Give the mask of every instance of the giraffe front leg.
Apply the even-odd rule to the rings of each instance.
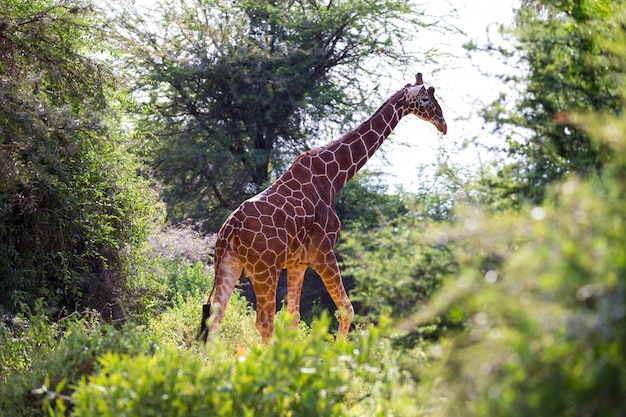
[[[338,317],[339,323],[338,334],[346,337],[354,314],[354,309],[348,297],[341,278],[334,252],[330,252],[321,260],[311,264],[311,266],[320,276],[326,288],[338,309]]]
[[[300,320],[300,305],[301,295],[305,272],[308,266],[303,264],[301,265],[290,266],[287,270],[288,292],[287,303],[288,311],[293,318],[292,325],[297,330]]]

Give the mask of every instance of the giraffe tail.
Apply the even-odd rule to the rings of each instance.
[[[202,305],[202,315],[201,319],[200,328],[196,336],[196,340],[201,340],[205,343],[207,342],[209,334],[208,320],[209,320],[211,312],[211,299],[215,291],[216,285],[215,279],[210,293],[207,303]]]
[[[208,320],[209,320],[211,312],[211,299],[215,291],[216,285],[215,279],[213,285],[213,286],[207,302],[202,305],[202,314],[199,332],[196,336],[196,340],[201,340],[205,343],[207,342],[209,334]]]
[[[196,340],[202,340],[205,344],[208,339],[209,329],[207,325],[207,322],[210,316],[211,307],[211,303],[207,303],[202,306],[202,317],[199,331],[196,337]]]
[[[225,242],[229,242],[234,233],[235,227],[233,224],[238,222],[234,215],[237,212],[233,212],[223,225],[218,234],[218,240],[216,243],[214,257],[214,266],[215,272],[213,284],[207,303],[202,306],[202,314],[199,332],[196,337],[196,340],[202,340],[206,343],[208,339],[210,329],[208,324],[211,314],[211,305],[212,299],[215,294],[218,283],[222,282],[223,278],[222,274],[220,272],[225,252]],[[221,313],[218,313],[216,319],[218,323],[221,319]],[[234,281],[230,292],[234,288]]]

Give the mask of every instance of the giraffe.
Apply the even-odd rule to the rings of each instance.
[[[338,309],[338,334],[346,337],[354,311],[343,285],[334,250],[342,225],[332,204],[337,193],[357,172],[380,146],[405,115],[412,114],[431,123],[445,135],[447,131],[447,125],[434,94],[434,87],[425,88],[421,74],[417,73],[415,85],[409,84],[392,95],[363,123],[335,140],[301,154],[273,184],[257,195],[243,202],[227,219],[219,231],[215,246],[214,259],[215,279],[213,288],[203,311],[200,334],[205,340],[223,318],[224,310],[243,271],[252,283],[256,298],[256,327],[266,345],[273,334],[277,284],[281,270],[286,268],[288,285],[287,308],[294,318],[293,326],[297,326],[300,319],[299,306],[305,271],[309,266],[317,272]]]

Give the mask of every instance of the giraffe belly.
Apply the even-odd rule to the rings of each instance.
[[[284,267],[287,268],[297,265],[307,265],[311,262],[308,256],[309,252],[306,247],[302,244],[297,244],[292,248],[288,251]]]

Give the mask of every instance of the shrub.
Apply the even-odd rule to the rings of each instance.
[[[339,246],[342,254],[342,268],[345,275],[353,279],[355,287],[351,292],[351,297],[359,306],[358,315],[371,318],[387,315],[397,318],[406,318],[423,306],[440,286],[443,279],[457,271],[456,261],[448,245],[446,234],[437,231],[433,223],[414,218],[402,217],[389,224],[365,233],[357,232],[346,232]]]
[[[377,362],[385,356],[377,348],[378,332],[374,329],[356,337],[354,341],[340,339],[333,342],[328,335],[329,319],[325,317],[315,323],[308,335],[281,324],[277,326],[277,335],[267,347],[255,345],[247,352],[240,351],[236,358],[229,357],[218,340],[208,346],[206,359],[186,351],[163,351],[151,356],[108,354],[101,359],[102,369],[96,375],[82,379],[73,395],[76,416],[158,415],[163,416],[203,415],[244,416],[317,416],[362,415],[373,406],[360,403],[371,396],[381,401],[389,401],[391,384],[374,386],[373,381],[385,380],[384,364]],[[288,318],[281,323],[289,323]]]
[[[565,416],[622,416],[626,414],[626,405],[622,397],[626,381],[626,254],[626,159],[623,155],[626,142],[626,121],[609,117],[579,117],[610,145],[621,152],[608,165],[602,176],[584,181],[572,177],[554,190],[550,203],[524,210],[517,214],[487,218],[478,213],[469,213],[449,235],[456,245],[465,249],[457,256],[462,266],[459,277],[447,282],[428,310],[415,317],[415,323],[426,322],[441,311],[452,308],[467,318],[468,330],[442,342],[441,366],[435,368],[429,378],[440,380],[435,396],[443,396],[441,415],[500,416],[556,415]],[[505,260],[500,267],[486,271],[480,269],[480,260],[489,253],[497,253]]]
[[[206,302],[206,298],[204,294],[178,300],[174,305],[148,321],[146,332],[163,344],[188,349],[195,350],[200,344],[197,338],[200,325],[201,313],[201,306]],[[227,350],[235,351],[239,347],[249,348],[260,343],[260,337],[254,323],[255,319],[254,312],[249,308],[246,299],[235,290],[228,304],[222,322],[213,337],[218,337]]]
[[[446,305],[453,305],[468,318],[469,332],[453,339],[449,356],[444,361],[442,386],[451,402],[446,415],[456,415],[462,410],[464,415],[493,416],[561,415],[566,416],[599,415],[623,416],[626,410],[620,396],[626,380],[626,328],[623,321],[623,306],[626,301],[626,213],[623,202],[606,198],[616,191],[597,184],[583,184],[573,181],[565,184],[558,207],[534,208],[505,222],[485,220],[463,238],[483,243],[481,250],[492,248],[505,253],[507,259],[501,270],[480,274],[466,268],[461,276],[442,290]]]
[[[100,324],[97,314],[87,314],[73,316],[55,323],[51,322],[41,314],[34,314],[28,319],[19,316],[12,321],[13,329],[4,324],[0,325],[0,355],[3,359],[0,377],[0,408],[6,416],[40,416],[49,415],[49,411],[55,409],[62,411],[69,405],[68,400],[74,386],[83,376],[91,374],[100,367],[97,358],[108,352],[117,352],[121,354],[153,353],[159,347],[153,340],[130,325],[117,329],[110,325]]]
[[[98,17],[88,2],[51,1],[9,1],[2,4],[3,18],[0,34],[3,40],[0,50],[0,129],[2,139],[0,157],[0,289],[0,306],[15,313],[24,305],[33,307],[37,299],[44,299],[47,311],[61,315],[85,307],[102,308],[114,303],[124,286],[123,264],[127,249],[136,245],[145,237],[146,225],[155,219],[159,206],[146,181],[137,176],[138,165],[127,149],[128,136],[118,127],[121,123],[110,103],[116,98],[113,85],[117,82],[104,64],[86,56],[87,51],[102,50]]]
[[[144,324],[171,308],[191,298],[197,298],[202,295],[207,297],[213,282],[213,272],[210,266],[214,236],[210,235],[204,236],[185,225],[176,225],[153,231],[148,237],[145,244],[131,255],[132,261],[128,274],[134,276],[127,284],[129,296],[122,300],[132,314],[131,321]]]

